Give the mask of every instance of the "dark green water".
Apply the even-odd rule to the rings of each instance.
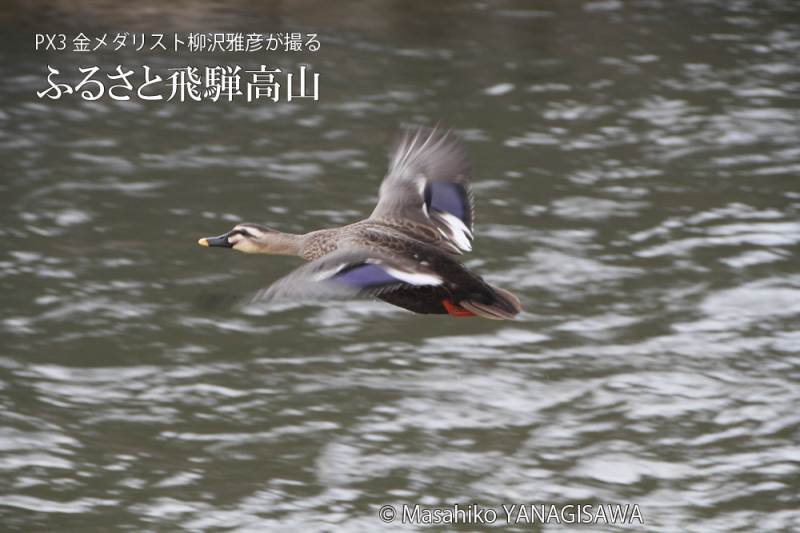
[[[606,2],[299,2],[254,6],[246,2],[139,2],[129,13],[102,2],[38,2],[0,7],[3,46],[0,50],[0,242],[0,529],[20,531],[201,530],[414,531],[418,526],[378,520],[382,504],[454,505],[637,503],[646,524],[626,527],[638,531],[800,531],[800,181],[800,7],[793,1]],[[420,317],[376,301],[231,310],[218,302],[255,291],[294,268],[295,258],[249,256],[199,248],[197,237],[220,233],[242,219],[296,233],[355,220],[371,212],[392,139],[401,123],[433,124],[440,121],[462,133],[473,161],[477,211],[475,249],[464,260],[488,279],[519,294],[527,311],[515,322]],[[80,65],[166,68],[210,64],[295,66],[305,60],[322,76],[319,103],[158,103],[37,99],[50,64],[74,75]],[[34,52],[34,32],[98,33],[109,31],[306,31],[320,34],[321,49],[313,55],[177,54]],[[518,525],[519,530],[596,531],[612,526]]]

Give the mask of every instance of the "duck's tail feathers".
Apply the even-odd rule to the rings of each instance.
[[[522,309],[519,299],[509,291],[496,287],[492,286],[494,293],[494,300],[490,303],[479,302],[475,300],[462,300],[458,305],[477,315],[485,318],[497,320],[512,320]]]

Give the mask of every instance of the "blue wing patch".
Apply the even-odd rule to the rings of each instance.
[[[378,266],[373,264],[359,264],[341,271],[333,276],[331,280],[355,289],[366,289],[400,282],[402,281],[392,276]]]
[[[459,218],[469,227],[471,224],[469,202],[465,191],[463,187],[455,183],[440,181],[432,181],[427,183],[425,190],[425,202],[429,209],[434,209],[451,214]]]

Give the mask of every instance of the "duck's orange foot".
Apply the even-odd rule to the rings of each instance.
[[[475,316],[474,313],[450,302],[448,299],[442,300],[442,304],[445,309],[449,315],[457,317],[464,317]]]

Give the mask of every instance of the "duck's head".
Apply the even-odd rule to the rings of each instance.
[[[281,233],[265,227],[249,223],[240,223],[227,233],[214,237],[201,238],[197,241],[201,246],[231,248],[238,251],[248,253],[281,254]]]

